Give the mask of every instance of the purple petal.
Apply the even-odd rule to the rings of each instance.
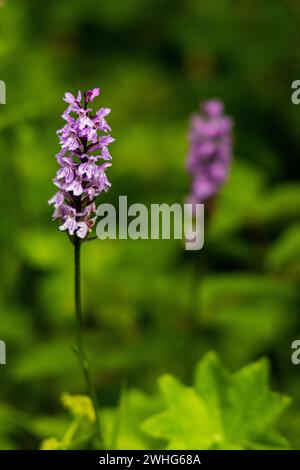
[[[88,227],[86,223],[84,222],[78,222],[77,225],[76,235],[80,238],[82,239],[85,238],[88,232]]]

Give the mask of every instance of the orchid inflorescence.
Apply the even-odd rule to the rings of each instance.
[[[220,100],[214,99],[203,102],[200,108],[200,112],[192,116],[189,138],[190,145],[187,160],[187,170],[192,179],[191,193],[189,199],[190,203],[202,203],[213,197],[218,191],[227,178],[231,160],[232,152],[232,128],[233,124],[231,118],[224,114],[224,108],[223,104]]]
[[[76,98],[70,92],[65,93],[64,100],[69,105],[62,115],[66,123],[63,128],[57,131],[61,147],[60,152],[55,156],[60,167],[53,181],[59,189],[48,202],[54,205],[53,219],[61,222],[59,229],[63,231],[67,231],[71,238],[76,236],[83,240],[91,231],[96,221],[96,210],[95,199],[104,191],[109,190],[110,184],[107,178],[106,170],[111,164],[111,156],[107,147],[115,140],[109,134],[111,129],[105,118],[110,112],[110,108],[100,108],[95,114],[89,105],[100,93],[100,88],[94,88],[82,94],[79,90]]]

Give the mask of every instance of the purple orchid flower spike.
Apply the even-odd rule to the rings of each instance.
[[[103,438],[98,413],[99,409],[96,391],[92,381],[84,345],[82,329],[81,284],[81,266],[80,257],[82,240],[90,240],[96,237],[87,238],[96,221],[96,207],[95,200],[101,193],[108,190],[111,186],[106,174],[106,170],[111,164],[111,156],[107,147],[115,140],[108,134],[111,130],[106,120],[106,116],[110,113],[110,108],[102,108],[95,112],[88,106],[100,93],[100,88],[94,88],[83,93],[79,91],[76,96],[69,92],[65,93],[64,100],[68,106],[62,115],[66,123],[57,133],[60,143],[61,149],[56,158],[59,168],[53,181],[58,190],[48,202],[54,206],[53,219],[60,222],[59,230],[67,232],[74,246],[74,281],[76,332],[76,344],[75,351],[86,382],[86,386],[94,407],[98,440],[102,447]]]
[[[192,179],[192,184],[189,202],[194,203],[202,203],[210,199],[217,194],[223,184],[227,180],[232,154],[232,131],[233,123],[230,117],[224,114],[224,108],[223,104],[220,100],[214,99],[202,103],[200,107],[200,112],[192,117],[189,138],[190,145],[187,160],[187,170]]]
[[[59,228],[62,231],[67,231],[71,237],[76,236],[82,239],[86,238],[91,231],[96,221],[96,207],[94,201],[103,191],[107,191],[111,185],[106,175],[106,170],[110,165],[111,158],[108,147],[115,140],[108,134],[111,130],[105,118],[110,112],[110,108],[102,108],[94,113],[88,106],[100,93],[100,88],[94,88],[83,93],[79,91],[76,97],[70,92],[65,93],[64,100],[68,105],[62,116],[66,123],[63,128],[57,131],[61,147],[61,151],[55,156],[60,167],[53,181],[58,190],[48,202],[54,205],[53,219],[58,220],[61,224]]]

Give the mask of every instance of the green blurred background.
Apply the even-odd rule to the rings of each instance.
[[[64,391],[82,393],[84,386],[77,362],[71,350],[74,319],[73,296],[73,251],[68,239],[51,220],[52,210],[46,203],[54,190],[51,180],[56,170],[55,155],[59,148],[56,130],[62,126],[63,92],[100,86],[103,92],[96,105],[113,108],[109,120],[116,141],[111,147],[113,166],[108,170],[112,188],[101,200],[116,203],[120,194],[127,195],[129,202],[182,202],[189,191],[189,181],[184,171],[189,117],[202,99],[218,97],[224,100],[227,112],[235,119],[235,156],[230,178],[218,198],[208,224],[204,249],[192,258],[197,271],[196,279],[191,268],[191,260],[178,241],[96,241],[83,246],[83,298],[88,348],[101,406],[116,406],[122,382],[150,393],[156,389],[156,377],[167,370],[189,383],[194,363],[208,350],[215,350],[232,371],[264,355],[271,360],[273,387],[293,397],[293,403],[280,422],[281,429],[295,448],[300,448],[300,367],[293,366],[290,359],[292,341],[300,337],[299,294],[300,256],[300,189],[297,181],[300,149],[300,108],[291,104],[291,81],[299,79],[300,9],[297,0],[209,0],[77,0],[27,1],[2,0],[0,8],[0,50],[1,78],[7,85],[7,104],[0,107],[1,197],[0,251],[1,255],[0,338],[7,342],[7,365],[0,367],[0,449],[38,448],[40,441],[65,425],[58,396]]]

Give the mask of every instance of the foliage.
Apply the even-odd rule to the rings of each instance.
[[[72,420],[68,426],[61,440],[53,437],[45,439],[41,444],[41,450],[65,450],[74,448],[77,445],[82,445],[89,440],[92,434],[92,430],[90,428],[90,423],[95,423],[95,413],[92,402],[89,397],[82,395],[72,396],[66,393],[61,396],[61,401],[64,408],[68,410],[72,416]],[[78,436],[79,432],[80,430],[80,437]]]
[[[269,368],[267,360],[261,360],[247,366],[232,374],[225,368],[215,353],[209,353],[197,364],[193,386],[185,386],[178,379],[171,375],[162,375],[159,379],[159,395],[149,397],[137,390],[123,391],[119,405],[116,409],[109,409],[101,411],[101,420],[106,449],[155,449],[160,448],[175,449],[288,449],[288,441],[274,429],[274,424],[290,402],[289,397],[271,391],[269,387]],[[54,449],[69,448],[83,444],[82,433],[79,424],[94,420],[92,404],[87,397],[73,397],[63,394],[62,401],[65,407],[70,410],[74,418],[61,441],[53,437],[42,441],[42,449]]]
[[[297,2],[243,0],[234,4],[229,0],[163,0],[85,0],[53,0],[49,2],[2,0],[0,4],[0,47],[1,77],[7,84],[7,105],[0,105],[1,196],[0,253],[0,339],[7,343],[7,366],[0,366],[0,449],[38,449],[42,441],[52,436],[60,443],[74,417],[62,411],[57,398],[66,390],[75,395],[87,393],[72,350],[74,317],[73,290],[73,255],[69,240],[56,230],[47,201],[53,192],[51,178],[57,168],[53,157],[60,148],[55,133],[60,124],[64,92],[100,86],[104,92],[97,105],[112,108],[112,126],[116,140],[112,153],[114,163],[110,173],[112,188],[101,201],[117,204],[119,195],[128,195],[128,203],[184,202],[189,189],[185,166],[188,121],[201,100],[217,97],[224,101],[228,113],[234,118],[234,162],[229,180],[207,213],[204,250],[191,256],[177,240],[116,240],[86,243],[83,248],[83,308],[87,350],[98,394],[107,447],[151,449],[170,446],[184,435],[167,434],[158,437],[139,427],[172,408],[163,400],[170,387],[176,387],[188,415],[192,405],[181,398],[188,395],[202,413],[199,402],[209,406],[209,428],[218,429],[218,413],[195,382],[192,388],[183,386],[200,357],[213,349],[231,370],[253,371],[245,367],[265,355],[271,362],[273,387],[292,397],[293,403],[279,421],[280,430],[294,448],[300,449],[300,373],[290,360],[292,341],[299,338],[299,231],[300,193],[298,175],[300,110],[290,101],[290,85],[299,73],[297,48],[300,25],[300,8]],[[274,434],[259,434],[260,428],[244,428],[235,436],[227,420],[220,435],[224,445],[280,447],[286,445]],[[216,375],[230,385],[218,386],[214,400],[222,400],[233,388],[234,377],[211,365]],[[91,446],[92,423],[85,420],[77,431],[90,437],[77,448]],[[155,380],[167,371],[176,379],[162,379],[164,394],[154,395]],[[259,406],[257,389],[252,387],[250,402]],[[182,445],[196,445],[194,433]],[[222,408],[222,420],[228,419],[229,407]],[[264,363],[257,363],[263,380]],[[235,409],[237,421],[244,411]],[[127,384],[120,400],[120,386]]]
[[[262,360],[245,367],[234,374],[229,374],[215,354],[208,354],[197,366],[193,387],[187,387],[171,375],[162,376],[159,381],[160,390],[164,398],[165,408],[162,412],[150,418],[143,424],[142,429],[155,437],[168,441],[167,449],[250,449],[283,448],[287,447],[287,441],[273,429],[273,423],[283,411],[289,402],[287,397],[270,391],[268,387],[268,365],[266,361]]]

